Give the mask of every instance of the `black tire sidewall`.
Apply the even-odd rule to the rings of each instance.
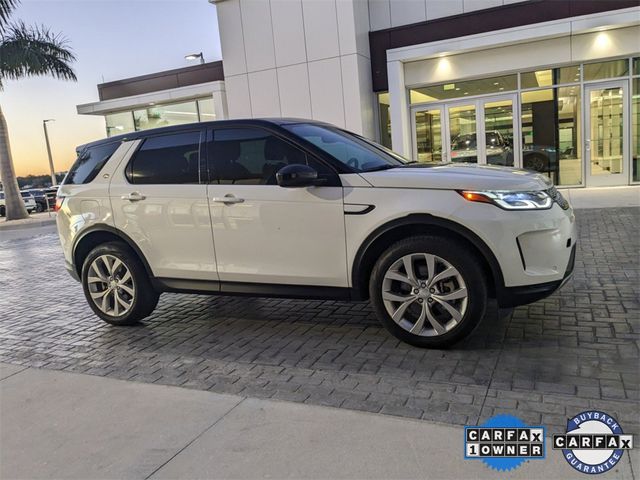
[[[123,326],[135,324],[152,312],[158,301],[159,295],[153,288],[145,269],[135,253],[125,244],[118,242],[109,242],[96,247],[88,254],[83,263],[81,275],[81,281],[85,297],[89,305],[96,315],[106,322],[115,325]],[[118,317],[111,316],[101,311],[94,302],[89,292],[87,279],[90,265],[97,257],[108,254],[118,258],[129,268],[134,286],[137,293],[132,307],[126,315]]]
[[[427,348],[448,348],[463,338],[470,334],[484,316],[487,302],[487,281],[477,257],[472,254],[467,246],[458,241],[446,238],[433,236],[416,236],[397,242],[384,252],[374,267],[370,279],[370,296],[372,305],[378,317],[387,330],[400,340],[415,346]],[[405,330],[396,323],[387,312],[382,299],[382,284],[385,274],[391,265],[400,258],[411,253],[428,253],[436,255],[445,260],[455,267],[463,277],[468,293],[467,309],[461,321],[451,330],[442,335],[431,337],[426,337],[413,334]]]

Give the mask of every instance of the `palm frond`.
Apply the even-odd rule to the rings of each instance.
[[[76,59],[65,38],[58,34],[54,34],[47,28],[43,26],[27,26],[21,21],[8,26],[7,30],[0,33],[0,89],[3,79],[18,79],[26,77],[50,75],[58,79],[71,80],[78,80],[70,64]]]
[[[0,0],[0,31],[4,30],[4,28],[8,23],[9,17],[12,12],[17,6],[20,0]]]

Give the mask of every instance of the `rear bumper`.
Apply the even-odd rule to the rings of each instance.
[[[575,264],[576,244],[574,244],[572,248],[567,268],[563,277],[561,280],[550,282],[532,285],[512,287],[503,287],[498,289],[496,296],[500,307],[509,308],[532,303],[547,297],[565,284],[572,276]]]

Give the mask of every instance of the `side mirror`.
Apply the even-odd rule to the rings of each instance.
[[[301,164],[291,164],[281,168],[276,174],[277,184],[282,187],[287,187],[291,188],[296,187],[304,187],[316,185],[318,182],[318,173],[312,168],[307,165]]]

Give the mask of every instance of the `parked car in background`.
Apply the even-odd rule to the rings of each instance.
[[[513,151],[508,141],[497,131],[488,131],[485,135],[487,163],[491,165],[513,166]],[[457,135],[451,142],[451,161],[455,163],[477,163],[477,137],[476,133]]]
[[[45,194],[47,198],[49,209],[53,210],[55,208],[57,191],[58,191],[58,186],[51,186],[53,187],[48,187],[44,189]]]
[[[21,192],[30,194],[34,197],[36,204],[36,212],[43,212],[49,209],[47,197],[45,191],[42,189],[28,189]],[[54,203],[49,206],[53,208]]]
[[[502,308],[531,303],[551,294],[570,277],[574,264],[577,234],[573,210],[547,177],[525,170],[453,163],[431,166],[409,161],[378,144],[326,123],[293,119],[251,120],[207,122],[141,131],[101,140],[78,148],[78,158],[58,190],[56,221],[68,271],[82,284],[87,301],[97,316],[114,325],[131,325],[152,313],[162,292],[196,292],[210,294],[359,300],[369,300],[382,324],[397,338],[420,347],[445,348],[469,334],[484,316],[488,298],[496,298]]]
[[[30,214],[36,211],[37,205],[34,197],[29,193],[25,192],[21,192],[21,195],[25,204],[26,209]],[[0,192],[0,216],[4,217],[6,212],[5,205],[5,196],[4,192]]]

